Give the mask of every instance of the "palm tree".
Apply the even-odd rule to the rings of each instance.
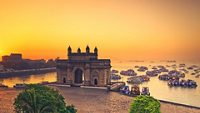
[[[26,90],[23,94],[19,95],[18,100],[17,102],[21,104],[19,105],[21,109],[17,110],[17,112],[22,113],[43,113],[47,112],[50,113],[52,113],[50,112],[55,113],[55,110],[53,109],[54,107],[46,100],[44,99],[46,98],[40,98],[41,96],[40,97],[34,89],[28,89],[30,90]]]
[[[76,113],[76,108],[75,110],[74,106],[66,106],[66,104],[64,101],[64,97],[58,93],[59,92],[54,90],[54,89],[44,86],[36,85],[30,85],[29,87],[19,94],[17,98],[16,98],[14,103],[15,109],[16,112],[19,113]]]

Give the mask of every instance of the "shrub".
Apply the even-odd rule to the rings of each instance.
[[[15,100],[14,105],[16,113],[75,113],[77,112],[74,106],[66,106],[66,104],[64,100],[64,97],[55,90],[52,88],[40,85],[34,84],[30,84],[32,85],[28,85],[26,89],[19,94]]]
[[[136,97],[135,100],[132,101],[129,113],[160,113],[160,102],[152,97],[150,96],[144,96],[143,95]]]

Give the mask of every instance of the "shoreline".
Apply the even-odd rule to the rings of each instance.
[[[196,106],[190,105],[179,103],[169,101],[165,100],[163,100],[157,99],[161,102],[175,105],[180,106],[191,108],[199,109],[200,111],[200,107]]]
[[[16,76],[33,75],[31,74],[40,74],[52,72],[56,72],[56,68],[54,67],[52,68],[46,68],[34,69],[22,70],[18,70],[11,72],[0,72],[0,78],[6,78]]]
[[[156,99],[163,103],[173,104],[174,105],[186,107],[198,109],[200,109],[200,107],[186,104],[182,103],[175,102],[167,100],[160,99]],[[71,88],[75,88],[69,85],[62,85],[58,84],[46,83],[48,84],[43,84],[41,85],[45,85],[49,87],[62,87]],[[86,89],[90,89],[99,90],[103,90],[107,92],[107,88],[105,87],[93,87],[87,86],[89,87],[85,86],[81,86],[83,87],[79,87],[77,88]],[[0,88],[0,92],[2,90],[24,90],[22,89],[18,89],[11,87],[7,88]],[[121,95],[124,95],[119,93],[119,92],[114,91],[110,91],[108,92],[113,92],[117,93]],[[134,98],[136,98],[131,96],[125,95],[123,96],[125,96]]]

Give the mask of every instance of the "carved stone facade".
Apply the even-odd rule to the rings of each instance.
[[[102,86],[100,87],[107,86],[109,83],[110,85],[110,70],[111,66],[110,63],[110,59],[98,59],[98,50],[95,46],[94,52],[92,53],[91,54],[90,49],[87,45],[86,50],[86,52],[81,52],[81,50],[82,49],[78,48],[77,53],[73,53],[71,48],[69,45],[68,52],[68,59],[64,60],[59,59],[58,61],[57,59],[57,82],[63,84],[65,84],[75,86],[79,86],[83,85],[88,86]]]

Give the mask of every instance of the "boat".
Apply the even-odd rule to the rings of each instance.
[[[187,80],[188,86],[188,87],[192,88],[196,88],[197,87],[197,83],[194,81],[189,79]]]
[[[125,71],[123,69],[120,73],[121,75],[130,76],[136,76],[138,74],[134,71],[135,70],[129,69]]]
[[[183,68],[182,69],[178,69],[181,71],[185,73],[189,73],[189,71]]]
[[[200,76],[200,74],[199,74],[195,76],[195,78],[199,78]]]
[[[157,70],[157,67],[155,66],[153,66],[152,69]]]
[[[158,79],[159,78],[161,80],[167,81],[173,78],[174,77],[172,77],[167,74],[162,74],[164,75],[159,75]]]
[[[120,93],[127,95],[131,95],[130,94],[129,86],[122,86],[124,87],[120,88]]]
[[[135,66],[135,68],[139,68],[139,66]]]
[[[179,67],[185,67],[187,65],[183,64],[179,64]]]
[[[124,82],[115,82],[117,83],[113,83],[110,87],[111,92],[112,91],[116,91],[116,92],[120,91],[120,88],[126,85],[125,84]]]
[[[131,88],[130,96],[136,96],[140,95],[140,89],[138,85],[135,85],[132,87]]]
[[[149,88],[147,87],[143,87],[142,90],[141,95],[150,95]]]
[[[8,86],[1,83],[0,84],[0,88],[8,88]]]
[[[188,86],[187,85],[187,81],[183,79],[180,81],[180,85],[184,87]]]
[[[155,70],[151,71],[147,71],[146,74],[147,75],[151,77],[159,75],[157,74],[159,73]]]
[[[141,84],[142,82],[146,82],[150,80],[150,78],[146,75],[142,75],[140,76],[135,76],[128,78],[127,83],[134,84]]]
[[[191,73],[191,75],[196,75],[196,73]]]
[[[114,70],[114,69],[110,72],[113,73],[119,73],[119,71],[118,70]]]
[[[192,70],[194,68],[192,66],[187,68],[188,70]]]
[[[180,78],[184,78],[185,77],[185,73],[183,73],[179,71],[175,70],[172,70],[168,72],[169,76]]]
[[[145,71],[148,70],[148,68],[144,66],[143,66],[139,67],[140,68],[136,71],[143,72]]]
[[[192,88],[196,88],[198,86],[196,82],[193,80],[187,79],[189,80],[183,80],[183,79],[179,81],[179,79],[173,79],[175,80],[171,79],[173,80],[168,81],[168,86],[173,87],[179,87],[177,86],[183,87]]]
[[[116,74],[111,74],[111,80],[120,80],[121,78],[121,76]]]
[[[164,67],[163,67],[158,70],[161,72],[169,72],[169,70]]]
[[[200,73],[200,68],[196,69],[195,68],[194,72],[199,73]]]
[[[15,84],[13,87],[17,89],[22,89],[26,88],[27,85],[25,84]]]

